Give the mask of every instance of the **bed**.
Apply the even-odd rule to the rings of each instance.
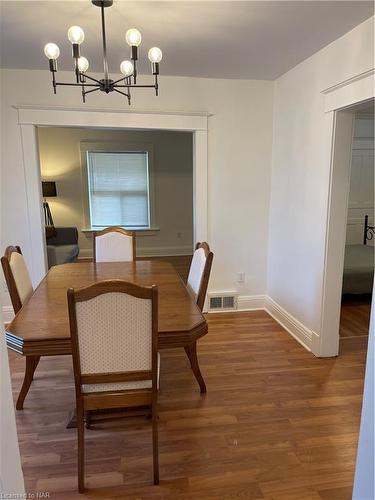
[[[342,294],[371,294],[373,285],[374,273],[374,246],[368,245],[367,243],[374,238],[374,226],[370,226],[368,223],[368,217],[366,214],[364,228],[363,244],[347,245],[345,249],[344,269],[343,280],[343,285]]]

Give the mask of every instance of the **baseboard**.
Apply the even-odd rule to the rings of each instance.
[[[93,258],[93,251],[90,247],[90,249],[80,249],[79,253],[78,260],[82,259],[86,259]]]
[[[244,311],[263,310],[265,307],[265,302],[266,296],[264,295],[252,295],[250,296],[239,296],[237,300],[237,304],[238,306],[237,310],[240,311]]]
[[[150,257],[171,256],[175,256],[192,255],[193,251],[193,247],[189,245],[188,246],[166,247],[157,247],[141,248],[137,248],[137,257]],[[91,258],[93,257],[93,253],[92,249],[80,249],[78,260]]]
[[[313,352],[315,356],[320,357],[321,357],[320,354],[321,347],[320,346],[320,337],[316,332],[312,331],[311,347],[311,351]]]
[[[6,324],[10,323],[13,319],[14,318],[14,314],[13,307],[11,306],[3,306],[2,311],[3,319],[3,323]]]
[[[311,351],[312,345],[312,340],[313,332],[310,330],[272,299],[271,297],[267,296],[265,302],[265,310],[287,331],[304,347],[309,351]]]
[[[304,347],[309,351],[313,351],[312,347],[313,342],[316,343],[319,337],[306,327],[277,303],[270,297],[266,295],[251,295],[249,296],[238,296],[237,301],[237,309],[232,311],[224,310],[226,311],[209,311],[209,313],[232,312],[234,313],[246,311],[264,310],[274,319]]]

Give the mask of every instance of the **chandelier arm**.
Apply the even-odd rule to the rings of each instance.
[[[78,67],[78,61],[79,60],[75,59],[75,68],[76,82],[79,83],[80,77],[80,73]]]
[[[85,88],[83,84],[82,89],[82,97],[84,104],[86,101],[86,95],[96,91],[100,90],[100,87],[97,87],[92,89],[88,91],[85,91]]]
[[[100,89],[100,87],[96,84],[78,83],[71,83],[59,82],[55,82],[55,85],[58,86],[68,86],[81,87],[85,86],[90,87],[94,87],[98,89]]]
[[[113,90],[118,93],[126,97],[127,97],[128,101],[129,106],[131,103],[131,98],[130,91],[128,94],[118,90],[115,87]]]
[[[128,97],[128,98],[130,97],[129,94],[126,93],[121,91],[116,88],[113,89],[113,90],[118,93],[123,95],[124,96]]]
[[[104,75],[104,79],[108,81],[108,67],[107,54],[106,41],[105,20],[104,8],[104,4],[102,2],[101,9],[101,17],[102,31],[103,51],[103,57]]]
[[[127,92],[129,96],[128,99],[128,103],[130,106],[131,102],[131,92],[129,86],[129,85],[131,81],[130,77],[127,77],[125,81],[126,84],[128,84],[127,88]]]
[[[154,88],[155,90],[156,86],[154,85],[143,85],[135,84],[137,85],[132,84],[128,84],[126,85],[116,85],[116,88]]]
[[[133,68],[134,66],[133,73],[133,80],[135,86],[137,79],[137,70],[136,59],[132,59],[133,61]]]
[[[55,95],[57,93],[56,82],[55,71],[53,71],[52,74],[52,81],[54,92]]]
[[[84,75],[84,77],[89,79],[90,80],[95,82],[100,85],[100,81],[92,77],[91,77],[85,73],[86,74],[80,73]]]
[[[123,81],[124,79],[124,75],[123,77],[113,82],[113,85],[117,85],[117,83]]]
[[[96,91],[101,90],[99,89],[101,88],[97,87],[90,90],[82,92],[85,94],[83,95],[86,95]]]

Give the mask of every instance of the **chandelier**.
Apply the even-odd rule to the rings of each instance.
[[[92,4],[101,8],[101,14],[104,77],[99,80],[88,75],[89,62],[86,57],[80,56],[80,46],[85,38],[83,30],[78,26],[73,26],[68,29],[68,38],[72,45],[72,54],[74,61],[75,83],[56,82],[57,64],[57,60],[60,54],[60,48],[54,43],[47,43],[44,48],[44,52],[49,61],[49,68],[52,74],[52,84],[55,95],[59,86],[75,86],[81,88],[83,102],[86,102],[86,95],[99,90],[107,94],[114,92],[121,94],[127,98],[130,106],[131,100],[131,88],[154,88],[156,96],[158,95],[158,86],[159,64],[162,58],[162,51],[157,47],[152,47],[148,52],[148,57],[151,64],[151,71],[154,76],[154,84],[146,85],[137,84],[137,73],[136,62],[138,59],[138,47],[142,41],[141,33],[136,29],[132,28],[127,31],[125,37],[127,43],[131,49],[131,60],[124,60],[120,65],[120,71],[123,76],[119,79],[115,81],[109,77],[107,54],[105,22],[105,16],[104,9],[111,6],[114,0],[92,0]]]

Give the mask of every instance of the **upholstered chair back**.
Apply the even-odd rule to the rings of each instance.
[[[119,228],[108,228],[94,234],[94,256],[96,262],[107,262],[130,261],[135,260],[135,236],[134,232],[129,232]]]
[[[195,297],[197,297],[199,292],[203,276],[203,274],[206,262],[206,256],[203,248],[199,248],[194,252],[191,264],[188,277],[188,284]]]
[[[78,490],[84,492],[85,449],[84,444],[84,419],[89,426],[91,410],[130,408],[145,406],[151,408],[154,484],[159,483],[157,402],[158,390],[158,290],[156,286],[144,287],[119,280],[106,280],[77,290],[69,289],[67,293],[76,396],[78,443]]]
[[[6,249],[5,254],[1,260],[4,273],[11,299],[15,314],[28,300],[33,292],[33,287],[24,257],[19,246],[15,247],[11,246]]]
[[[33,289],[29,273],[26,264],[25,260],[23,255],[17,252],[13,252],[10,258],[9,264],[14,277],[18,293],[22,304],[23,304],[29,299],[33,292]]]
[[[201,243],[197,243],[193,256],[189,272],[187,283],[190,290],[194,296],[199,307],[202,311],[207,290],[210,273],[212,264],[213,254],[210,250],[209,245],[205,242]]]
[[[78,342],[79,363],[81,375],[138,372],[151,372],[153,368],[153,306],[151,298],[141,298],[122,291],[106,291],[93,296],[75,301],[76,330]],[[82,384],[82,392],[93,392],[148,388],[152,387],[151,374],[148,380],[138,380],[134,374],[134,380],[128,381]],[[117,279],[113,281],[104,283],[116,283]]]

